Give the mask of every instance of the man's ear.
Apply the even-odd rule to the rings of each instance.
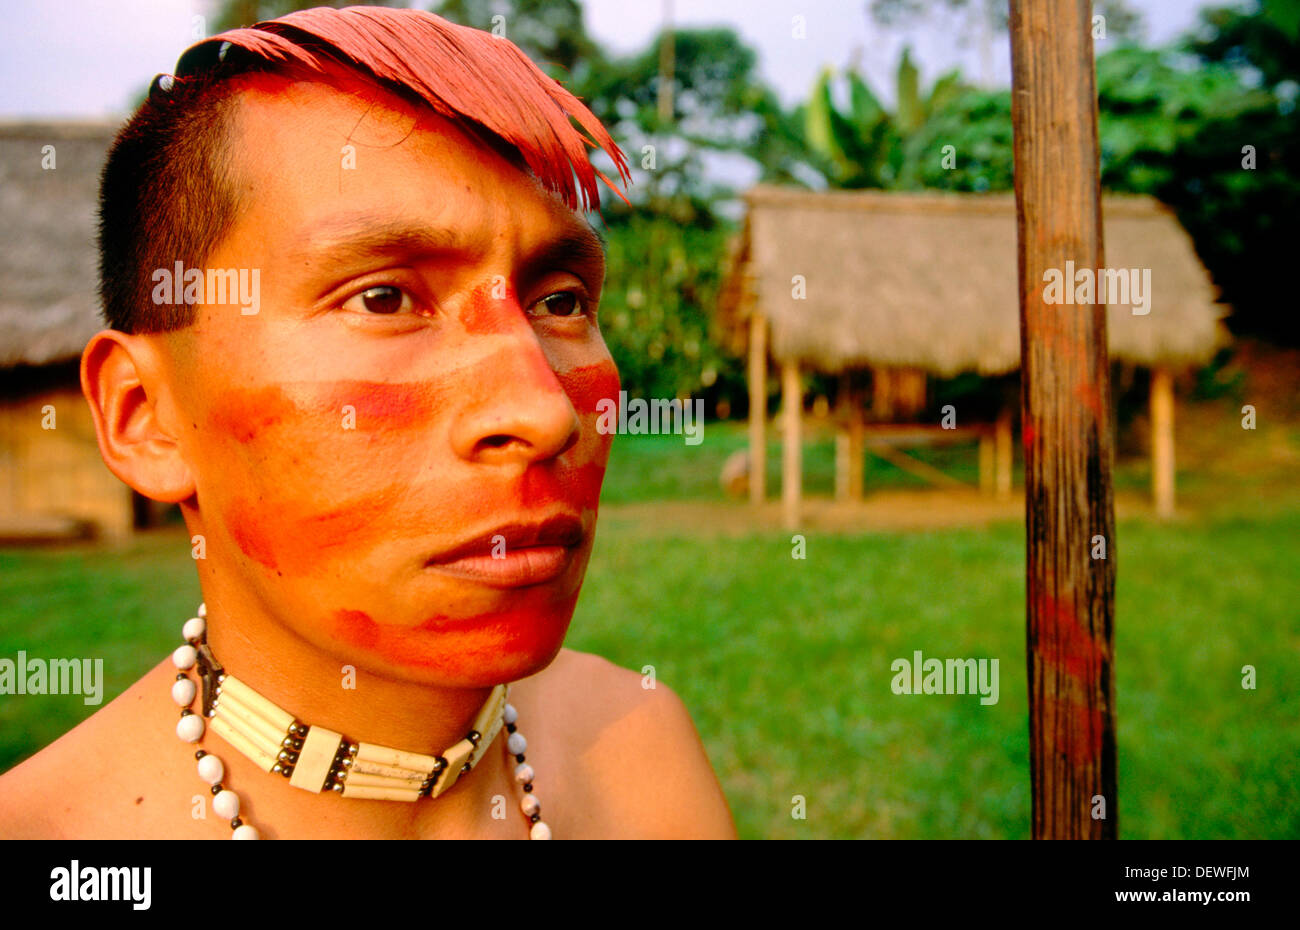
[[[106,329],[94,335],[83,352],[80,371],[82,390],[90,406],[102,458],[112,473],[143,496],[162,502],[181,502],[195,494],[195,481],[178,442],[175,398],[171,396],[161,342],[155,338]],[[160,410],[172,415],[160,417]]]

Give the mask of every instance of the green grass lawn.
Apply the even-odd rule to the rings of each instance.
[[[599,536],[568,644],[640,671],[647,664],[688,703],[745,837],[1027,837],[1029,813],[1023,593],[1024,532],[1020,525],[925,533],[807,535],[806,560],[793,559],[788,535],[767,532],[722,539],[665,535],[657,529],[611,520]],[[1121,835],[1128,838],[1300,837],[1300,572],[1300,498],[1293,494],[1242,516],[1203,517],[1170,524],[1122,520],[1112,554],[1118,560],[1117,679]],[[163,532],[121,550],[0,550],[0,655],[104,657],[108,701],[175,646],[178,620],[191,612],[199,592],[184,536]],[[726,429],[690,450],[674,437],[618,438],[605,503],[661,497],[717,498],[717,467],[741,441],[739,429]],[[901,696],[892,694],[890,663],[919,649],[927,656],[999,658],[1000,701],[984,707],[975,696]],[[73,697],[0,698],[0,770],[44,746],[94,710]],[[830,453],[809,445],[810,493],[829,491]],[[1241,667],[1257,668],[1257,690],[1242,690]],[[890,482],[888,466],[881,464],[867,488]],[[794,796],[805,798],[806,820],[791,817]]]

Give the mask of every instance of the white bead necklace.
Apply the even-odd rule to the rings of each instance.
[[[524,791],[519,808],[530,824],[530,840],[551,839],[550,827],[540,819],[540,802],[532,791],[535,772],[525,759],[526,739],[517,729],[517,710],[506,701],[506,685],[493,690],[466,738],[436,757],[361,743],[351,743],[336,732],[303,724],[223,670],[217,676],[213,706],[196,715],[191,708],[200,690],[186,672],[201,664],[200,648],[207,661],[213,657],[206,649],[206,604],[200,604],[196,616],[186,621],[181,632],[186,643],[173,652],[172,659],[179,672],[170,692],[173,700],[181,709],[176,733],[185,743],[200,743],[208,728],[203,713],[213,720],[211,727],[235,748],[265,770],[287,777],[293,786],[317,792],[328,789],[345,797],[413,801],[423,797],[438,797],[484,756],[502,725],[507,731],[506,750],[515,757],[514,778]],[[259,830],[240,819],[240,797],[224,785],[226,769],[220,758],[200,748],[196,752],[198,776],[211,787],[214,812],[231,823],[232,839],[260,839]],[[205,691],[212,680],[205,678]]]

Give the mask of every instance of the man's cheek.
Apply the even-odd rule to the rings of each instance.
[[[347,556],[382,541],[409,494],[409,470],[427,457],[420,450],[427,446],[430,397],[425,386],[340,381],[334,384],[277,386],[244,392],[233,391],[211,418],[212,431],[222,439],[204,458],[211,494],[200,493],[200,500],[222,501],[217,507],[233,542],[248,557],[271,570],[303,575],[324,561]]]
[[[589,414],[594,415],[606,409],[610,403],[617,405],[619,399],[620,381],[617,369],[612,360],[607,358],[601,362],[573,367],[557,375],[576,412],[585,418]],[[602,406],[601,401],[607,402]]]

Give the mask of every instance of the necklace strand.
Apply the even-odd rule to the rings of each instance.
[[[182,633],[185,643],[173,652],[172,661],[179,671],[170,693],[181,714],[175,731],[181,740],[193,744],[201,742],[208,728],[203,713],[195,714],[191,707],[200,690],[187,673],[200,663],[200,649],[206,647],[207,607],[201,602],[196,615],[183,624]],[[518,713],[508,701],[500,710],[500,720],[507,732],[506,749],[515,759],[514,779],[522,788],[521,811],[530,824],[530,840],[551,839],[550,827],[540,818],[540,802],[533,792],[534,770],[525,757],[527,741],[517,728]],[[226,767],[219,757],[199,747],[195,753],[199,777],[211,787],[213,811],[231,824],[231,839],[252,840],[261,838],[259,831],[240,817],[240,797],[225,785]],[[294,720],[288,725],[281,752],[271,770],[289,777],[295,750],[301,750],[311,727]],[[334,766],[329,768],[332,792],[343,793],[349,767],[355,763],[360,745],[342,739]],[[417,796],[404,793],[403,800],[427,796],[447,765],[444,756],[437,756],[438,764],[420,785]],[[460,771],[452,771],[451,783],[463,772],[468,772],[487,751],[496,734],[494,725],[482,752],[472,751]],[[478,750],[479,732],[473,729],[467,738],[472,750]],[[250,747],[231,744],[251,758]],[[222,674],[216,678],[223,685],[230,681],[229,676]],[[419,755],[388,750],[395,755],[415,757]],[[253,700],[266,700],[247,689]],[[204,709],[208,716],[215,716],[215,710]],[[241,739],[237,732],[230,738]],[[271,710],[279,710],[267,702]],[[244,700],[248,697],[236,691]]]

